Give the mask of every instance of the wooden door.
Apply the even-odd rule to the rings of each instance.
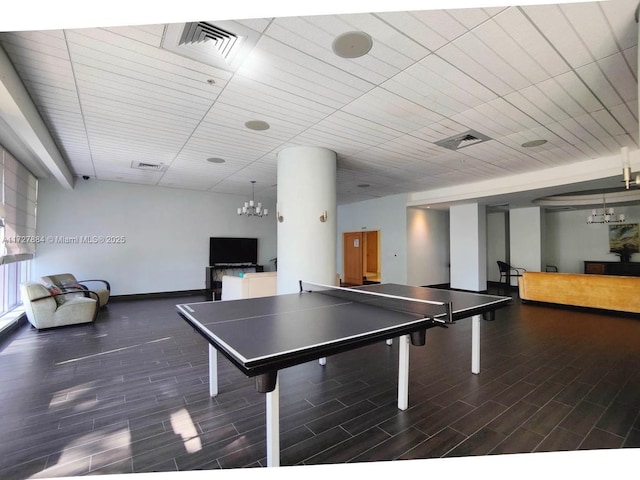
[[[363,256],[362,252],[363,246],[363,236],[362,232],[347,232],[343,234],[343,283],[350,286],[359,285],[363,285]]]

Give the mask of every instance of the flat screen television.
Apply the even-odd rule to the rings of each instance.
[[[214,237],[210,237],[210,266],[220,265],[243,264],[257,264],[257,238]]]

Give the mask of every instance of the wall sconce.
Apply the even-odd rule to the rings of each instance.
[[[635,179],[632,178],[632,174],[631,170],[628,147],[621,147],[621,155],[623,174],[623,181],[625,184],[625,188],[629,189],[631,183],[635,183],[636,186],[640,186],[640,174],[636,175]]]
[[[328,215],[327,210],[326,212],[325,210],[319,218],[322,223],[326,222]]]

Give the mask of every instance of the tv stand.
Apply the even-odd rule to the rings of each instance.
[[[255,264],[216,264],[215,266],[206,266],[205,291],[206,301],[220,300],[221,296],[222,282],[222,276],[238,274],[241,272],[264,272],[264,266]]]

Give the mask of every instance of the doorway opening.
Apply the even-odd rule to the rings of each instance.
[[[345,286],[353,286],[380,283],[381,279],[380,248],[380,232],[376,230],[372,231],[343,232],[343,270],[342,281]]]

